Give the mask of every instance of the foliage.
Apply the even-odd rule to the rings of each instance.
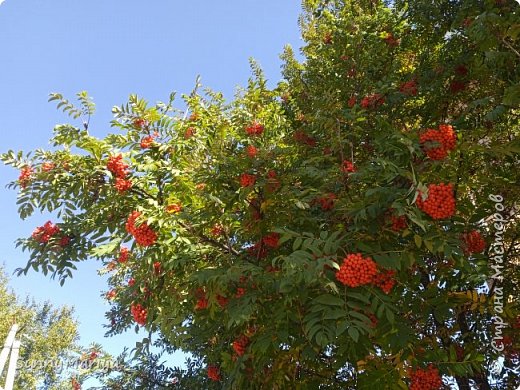
[[[86,364],[95,350],[101,359],[102,347],[94,345],[88,348],[82,348],[77,343],[79,337],[77,329],[77,322],[73,315],[73,309],[68,307],[55,307],[49,302],[38,304],[28,298],[22,300],[8,289],[8,280],[2,269],[0,273],[0,339],[5,340],[9,331],[14,323],[19,325],[17,337],[21,342],[14,389],[47,389],[51,390],[70,389],[71,378],[85,378],[96,371],[92,364]],[[3,376],[4,382],[7,369],[7,364]]]
[[[31,268],[66,280],[80,261],[96,257],[104,262],[103,272],[110,272],[110,335],[140,324],[159,336],[159,347],[189,351],[197,362],[187,370],[200,388],[209,388],[208,380],[200,378],[200,366],[210,367],[215,386],[225,388],[400,389],[417,382],[420,375],[442,375],[445,384],[456,382],[460,388],[513,388],[519,384],[514,368],[518,361],[518,301],[514,292],[518,287],[518,177],[520,74],[518,46],[519,6],[513,1],[375,1],[305,0],[301,22],[304,62],[297,62],[290,47],[284,51],[284,81],[271,91],[257,65],[252,63],[253,77],[233,102],[226,104],[219,93],[208,90],[183,96],[187,112],[173,109],[174,98],[152,106],[134,94],[126,104],[113,108],[115,133],[99,139],[89,135],[88,126],[58,125],[54,130],[54,151],[37,150],[33,155],[6,153],[1,159],[26,173],[12,187],[20,186],[19,211],[23,219],[36,210],[53,213],[60,219],[59,232],[45,241],[38,235],[17,242],[31,254],[23,274]],[[167,383],[174,371],[143,369],[156,360],[151,353],[137,354],[137,371],[155,383]],[[500,296],[505,297],[500,315],[508,325],[500,339],[505,347],[501,353],[489,347],[497,332],[495,309]],[[484,251],[470,251],[464,236],[486,241]],[[82,112],[57,95],[69,113]],[[503,197],[503,210],[496,209],[492,194]],[[500,226],[491,222],[497,210],[505,217]],[[492,279],[498,257],[503,278]],[[496,242],[504,243],[505,255],[496,257]],[[491,370],[499,357],[505,362],[501,370]]]

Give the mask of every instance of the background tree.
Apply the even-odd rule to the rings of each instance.
[[[174,96],[153,106],[132,94],[128,103],[113,109],[116,133],[99,140],[88,133],[88,118],[95,109],[85,92],[78,94],[78,108],[58,94],[50,95],[67,114],[85,119],[83,126],[61,125],[54,128],[54,151],[37,150],[32,156],[7,152],[2,161],[20,169],[20,214],[23,219],[37,209],[54,213],[62,221],[38,227],[32,236],[18,243],[32,254],[23,274],[31,268],[65,279],[72,275],[76,262],[95,257],[105,262],[103,272],[111,272],[107,297],[114,305],[108,315],[110,335],[141,325],[157,336],[156,346],[190,352],[197,363],[187,369],[199,388],[264,388],[441,389],[441,383],[457,383],[459,388],[513,388],[519,384],[514,368],[518,363],[518,301],[514,292],[518,285],[518,107],[520,102],[518,37],[519,7],[514,1],[429,1],[399,2],[306,0],[301,20],[305,60],[299,64],[288,47],[284,53],[284,81],[270,91],[259,68],[252,62],[253,77],[232,103],[226,104],[220,94],[207,90],[183,96],[187,111],[173,109]],[[122,375],[141,375],[135,386],[164,387],[175,377],[175,371],[152,367],[157,360],[144,348],[137,351],[137,369]],[[497,329],[495,309],[502,292],[507,329]],[[496,211],[491,194],[501,195],[503,223],[498,227],[490,219]],[[504,350],[498,353],[489,346],[498,333]],[[504,367],[491,373],[492,364],[500,357]],[[498,260],[503,279],[487,280],[496,272]],[[497,253],[497,241],[504,245],[506,254]],[[207,380],[199,375],[204,364]]]
[[[42,304],[35,303],[28,297],[22,300],[9,290],[7,277],[2,268],[0,272],[0,338],[4,341],[11,327],[15,323],[19,325],[17,337],[21,342],[21,346],[15,380],[15,389],[47,389],[51,390],[70,389],[73,378],[86,378],[93,370],[91,365],[81,363],[92,357],[95,349],[101,354],[100,346],[92,346],[92,348],[82,348],[77,344],[79,337],[77,329],[77,321],[74,317],[73,309],[68,307],[54,307],[49,301]],[[3,377],[4,382],[7,369],[5,369]]]

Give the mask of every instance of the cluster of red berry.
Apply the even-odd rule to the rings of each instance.
[[[208,365],[207,370],[207,374],[208,378],[214,381],[218,381],[217,382],[221,380],[220,369],[216,366],[212,365]]]
[[[146,126],[147,126],[147,121],[143,118],[135,118],[132,123],[134,127],[139,128],[137,129],[141,129]]]
[[[390,215],[390,221],[392,225],[391,228],[392,230],[397,232],[402,230],[406,228],[408,224],[407,219],[405,215],[398,216],[394,215]]]
[[[245,295],[246,291],[247,292],[246,288],[242,287],[237,287],[235,295],[235,298],[240,298]]]
[[[182,205],[179,203],[175,203],[173,204],[169,204],[166,208],[166,212],[167,212],[171,214],[178,213],[181,211],[182,211]]]
[[[234,341],[233,341],[232,345],[233,349],[238,356],[243,356],[247,347],[248,346],[250,341],[248,337],[245,335],[241,335],[239,338]]]
[[[373,284],[381,289],[385,294],[389,294],[392,289],[396,283],[395,276],[397,271],[393,270],[380,270],[373,278]]]
[[[205,309],[208,307],[209,301],[203,288],[198,288],[195,293],[196,298],[197,296],[197,301],[195,306],[195,310],[200,310]]]
[[[121,247],[119,256],[118,258],[118,262],[121,263],[125,263],[128,261],[130,254],[130,250],[126,247]]]
[[[277,248],[279,244],[280,234],[278,233],[272,232],[263,237],[262,240],[265,245],[270,248]]]
[[[347,102],[348,107],[350,108],[354,107],[357,101],[357,97],[354,95],[352,96],[351,96]]]
[[[131,307],[131,313],[136,323],[143,326],[146,324],[147,316],[147,310],[140,304],[132,304]]]
[[[122,154],[120,154],[116,156],[110,156],[107,163],[107,169],[117,177],[119,177],[123,178],[127,176],[129,172],[128,171],[129,165],[124,162]]]
[[[388,32],[385,38],[384,39],[387,45],[391,47],[395,47],[399,45],[400,42],[399,39],[395,38],[393,34],[394,33]]]
[[[475,230],[467,233],[462,234],[462,239],[464,242],[464,254],[480,253],[484,251],[486,247],[486,243],[479,231]]]
[[[208,299],[205,297],[198,299],[195,306],[195,310],[202,310],[207,308],[209,303]]]
[[[442,385],[442,380],[439,374],[438,369],[434,367],[430,364],[427,369],[417,369],[411,373],[411,383],[409,389],[412,390],[439,390]]]
[[[161,262],[157,261],[153,263],[153,267],[155,275],[160,275],[162,270]]]
[[[375,93],[375,94],[368,95],[362,98],[361,103],[360,102],[361,107],[366,109],[369,108],[375,108],[384,104],[385,102],[385,97],[379,93]]]
[[[115,188],[120,192],[126,191],[132,187],[132,182],[126,178],[129,173],[128,170],[129,165],[125,163],[121,154],[115,156],[110,156],[107,163],[107,168],[110,172],[114,174],[115,178]]]
[[[131,181],[124,178],[120,178],[118,176],[115,180],[115,182],[114,186],[118,192],[122,193],[132,188],[132,183]]]
[[[30,182],[33,171],[32,167],[28,166],[22,168],[18,179],[19,184],[22,189],[25,189]]]
[[[43,226],[39,226],[33,231],[32,236],[33,239],[40,243],[46,243],[53,237],[61,231],[59,227],[51,222],[52,221],[47,221]]]
[[[416,202],[418,207],[427,214],[434,219],[439,219],[448,218],[454,215],[456,209],[453,188],[453,184],[445,184],[442,183],[438,184],[430,184],[428,187],[428,197],[424,201],[421,192],[419,192]]]
[[[117,294],[115,290],[111,290],[105,294],[107,295],[105,296],[107,300],[113,300],[115,298]]]
[[[295,141],[301,144],[303,144],[311,147],[315,147],[317,142],[316,139],[306,134],[304,131],[299,130],[295,132],[293,138],[294,136]]]
[[[224,231],[224,227],[220,224],[215,224],[211,229],[211,235],[215,237],[218,237],[222,235]]]
[[[336,278],[343,284],[350,287],[356,287],[368,284],[370,284],[377,272],[377,265],[370,257],[364,258],[361,253],[347,255],[343,260],[343,262],[336,274]]]
[[[344,160],[341,168],[344,173],[349,173],[356,172],[357,169],[356,168],[352,162],[348,160]]]
[[[41,166],[41,170],[44,172],[48,172],[54,169],[56,165],[52,162],[43,162]]]
[[[219,306],[223,308],[224,307],[228,305],[229,299],[224,296],[219,294],[216,298],[217,302],[219,305]]]
[[[256,177],[255,175],[243,173],[240,177],[240,185],[243,187],[247,187],[252,186],[254,185],[256,181]]]
[[[454,149],[456,145],[456,134],[454,131],[452,125],[439,125],[438,130],[434,129],[428,129],[420,135],[420,142],[428,157],[434,160],[442,160],[447,156],[448,152]]]
[[[150,135],[143,137],[140,142],[140,145],[141,149],[146,149],[151,147],[154,141],[154,139],[153,135]]]
[[[269,170],[267,174],[267,179],[266,190],[268,193],[272,193],[276,191],[280,188],[281,184],[277,177],[277,174],[275,170]]]
[[[328,195],[316,199],[316,202],[320,204],[322,210],[325,211],[330,211],[334,206],[335,201],[337,197],[336,198],[336,194],[330,193]]]
[[[250,125],[246,127],[246,133],[251,136],[261,135],[262,134],[264,130],[264,126],[256,121],[253,121]]]
[[[134,278],[130,278],[128,281],[128,286],[131,287],[135,285],[135,280]]]
[[[135,239],[138,244],[145,247],[153,245],[157,239],[157,235],[150,227],[146,222],[142,222],[139,226],[136,226],[136,220],[141,216],[141,212],[135,211],[130,214],[126,223],[126,228],[127,232],[131,234]]]
[[[81,390],[81,384],[74,378],[72,378],[71,381],[72,389],[75,390]]]
[[[59,241],[59,245],[62,247],[66,247],[70,242],[71,238],[68,236],[62,236]]]
[[[188,139],[195,135],[196,131],[197,130],[193,127],[188,127],[185,132],[184,134],[184,138],[187,139]]]
[[[416,96],[418,92],[418,89],[416,80],[411,80],[409,81],[403,82],[400,86],[399,91],[404,94],[407,95],[412,96]]]
[[[253,158],[257,155],[258,151],[258,150],[255,146],[251,145],[248,145],[246,148],[246,153],[249,158]]]
[[[332,44],[332,33],[330,32],[326,32],[323,38],[323,43],[328,45],[331,44]]]

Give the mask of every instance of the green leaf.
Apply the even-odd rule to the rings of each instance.
[[[415,236],[414,234],[414,240],[417,247],[420,248],[422,245],[422,240],[421,236],[420,236],[416,234]]]
[[[359,338],[359,332],[356,327],[350,326],[348,329],[348,333],[350,337],[355,341],[353,342],[358,342]]]

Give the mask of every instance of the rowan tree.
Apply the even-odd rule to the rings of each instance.
[[[518,175],[520,75],[518,44],[519,6],[513,1],[332,1],[304,0],[301,21],[304,61],[298,62],[289,46],[284,53],[284,80],[272,91],[255,62],[249,83],[230,104],[211,89],[182,96],[187,110],[174,109],[174,98],[152,105],[134,94],[124,105],[114,107],[113,132],[102,139],[91,136],[87,126],[61,125],[54,128],[53,151],[38,150],[30,156],[7,152],[2,161],[21,170],[20,179],[11,185],[20,189],[20,214],[23,219],[36,209],[50,212],[59,219],[19,242],[32,255],[22,274],[33,268],[65,280],[79,261],[96,258],[103,262],[103,272],[110,272],[110,335],[141,325],[157,336],[157,343],[166,350],[183,349],[196,359],[188,378],[202,388],[226,388],[433,389],[456,382],[460,389],[513,388],[519,384],[514,368],[518,363],[518,257]],[[79,108],[57,93],[50,96],[71,116],[89,118],[94,107],[85,93],[79,93]],[[491,349],[497,313],[509,324],[502,334],[503,352]],[[157,389],[172,383],[172,370],[152,380],[150,370],[141,371]],[[500,263],[502,279],[495,278],[498,240],[506,247]],[[503,224],[492,224],[499,198]],[[502,313],[495,312],[499,291],[504,298]],[[499,358],[505,363],[499,371],[492,366]],[[207,378],[199,376],[204,365]]]

